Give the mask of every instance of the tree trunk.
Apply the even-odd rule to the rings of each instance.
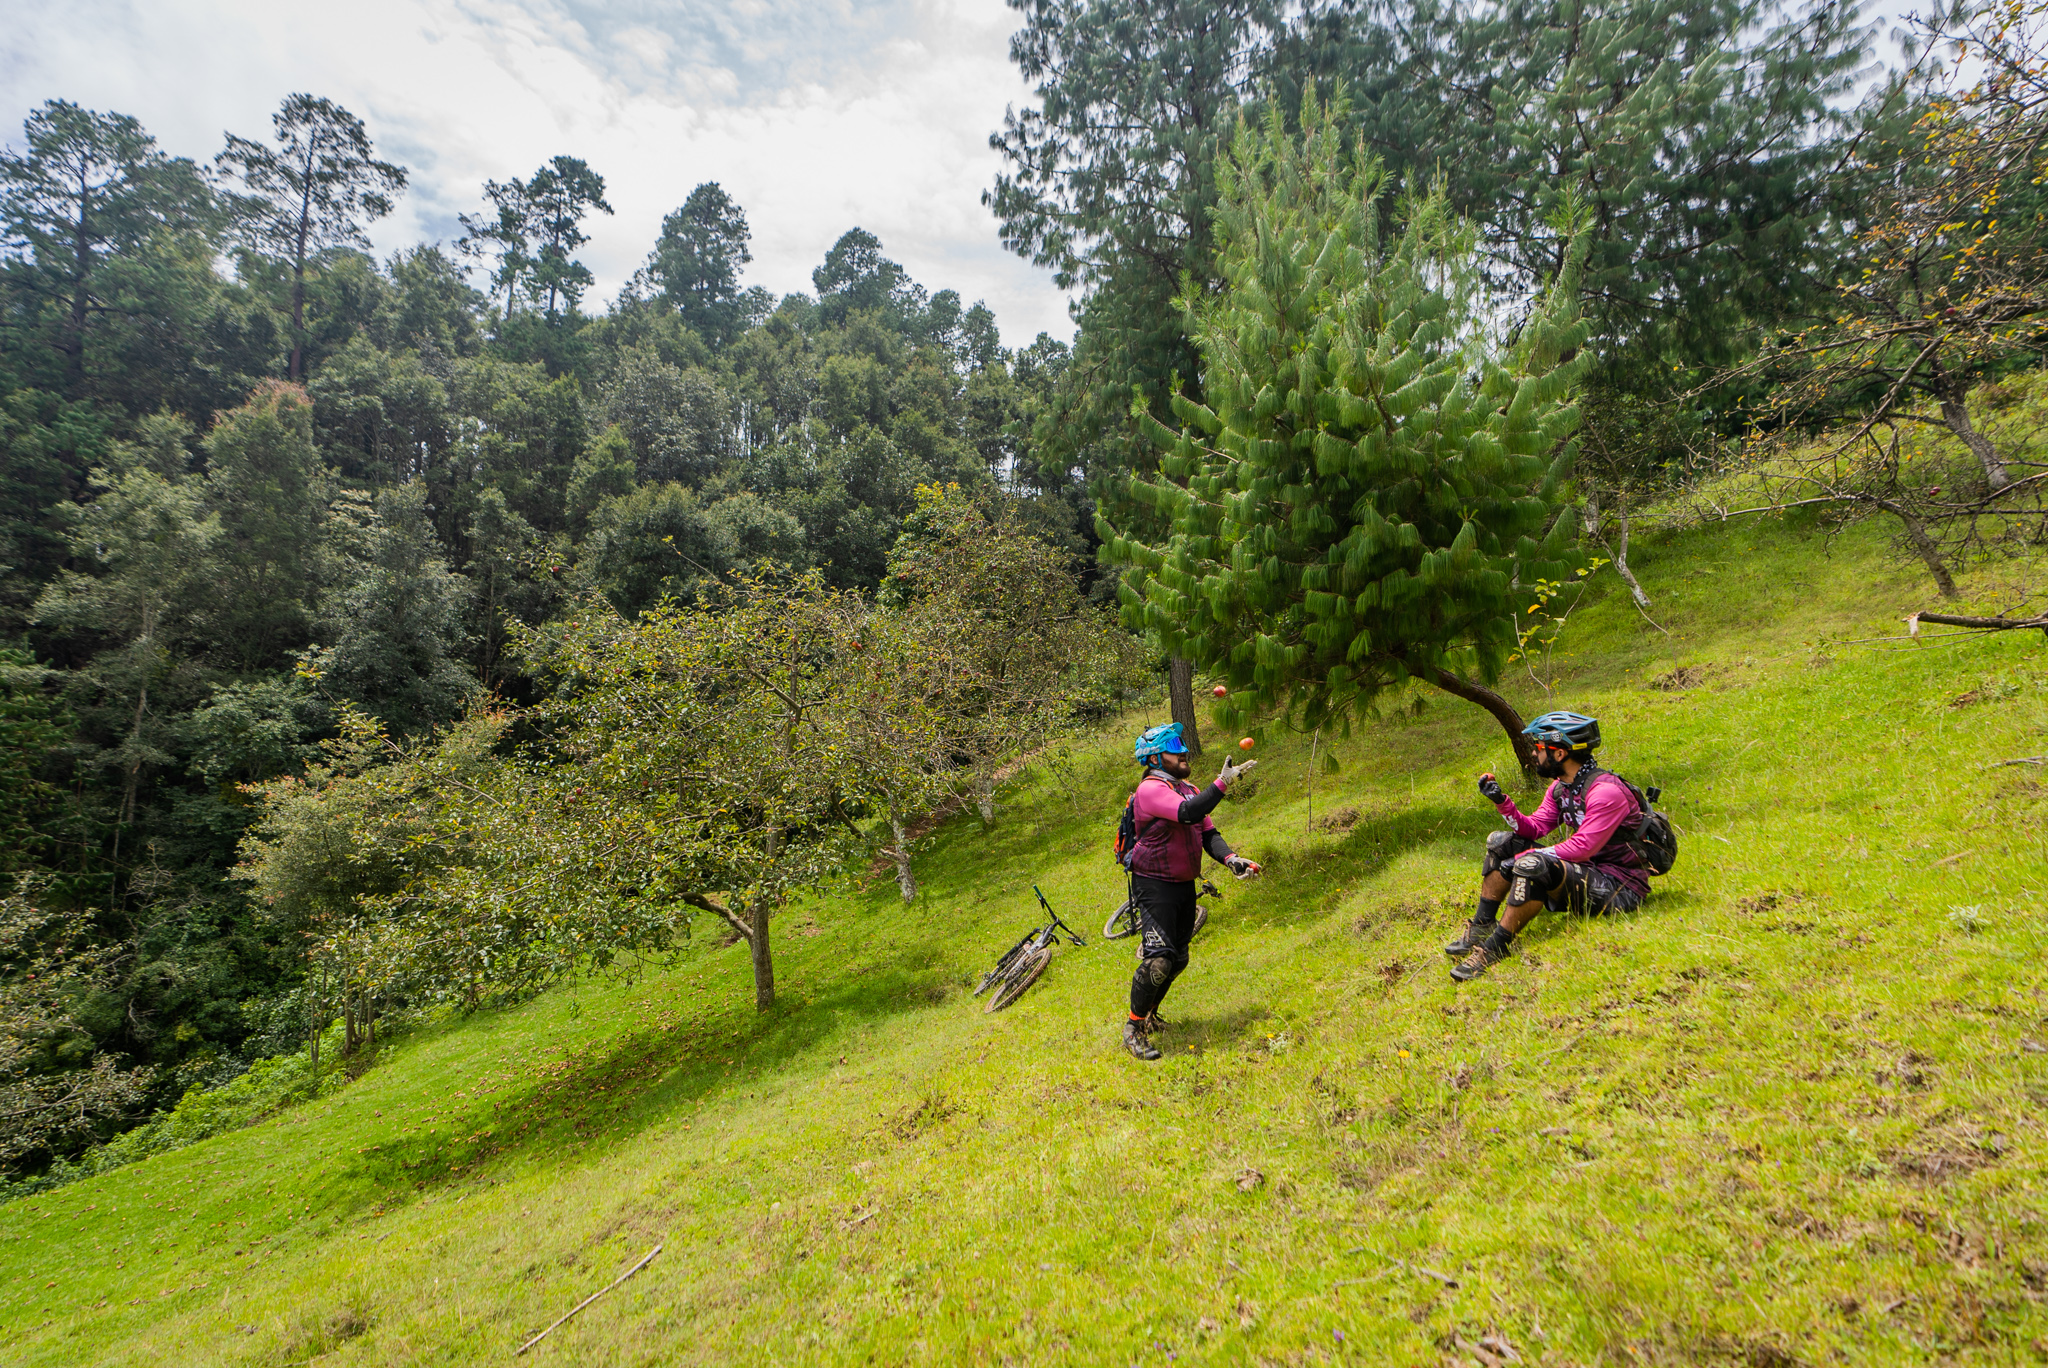
[[[1202,752],[1193,697],[1193,666],[1189,659],[1174,655],[1169,661],[1169,698],[1172,721],[1181,724],[1184,742],[1190,757],[1199,757]]]
[[[89,232],[89,192],[82,183],[80,187],[79,215],[75,225],[75,256],[73,289],[70,302],[67,337],[64,346],[69,394],[74,400],[85,398],[86,380],[84,357],[89,301],[89,284],[93,266]]]
[[[1503,728],[1509,738],[1519,765],[1526,780],[1533,783],[1537,780],[1533,743],[1523,734],[1524,720],[1513,706],[1502,696],[1481,684],[1467,680],[1439,667],[1429,666],[1420,671],[1423,677],[1448,693],[1484,708]]]
[[[772,1008],[774,1001],[774,975],[769,938],[770,909],[765,895],[751,910],[752,933],[748,938],[755,983],[757,1011],[766,1012]]]
[[[990,765],[976,774],[974,790],[976,806],[985,830],[992,829],[995,822],[996,806],[994,795],[997,783],[994,766]]]
[[[1629,532],[1629,522],[1626,504],[1626,488],[1619,492],[1617,501],[1618,537],[1615,549],[1615,565],[1618,573],[1628,586],[1638,608],[1646,612],[1651,605],[1651,601],[1628,566],[1627,559]]]
[[[296,270],[292,297],[293,307],[293,343],[288,362],[288,379],[296,383],[301,377],[303,358],[303,327],[304,299],[303,261]]]
[[[317,1097],[319,1089],[320,1041],[324,1026],[326,971],[323,965],[319,970],[317,986],[313,986],[310,1013],[309,1057],[312,1080],[312,1095]]]
[[[139,785],[139,775],[142,764],[140,740],[141,724],[146,712],[148,688],[146,681],[139,691],[138,702],[129,740],[134,755],[125,777],[123,795],[117,818],[113,841],[112,860],[118,864],[122,833],[126,825],[133,820]]]
[[[295,382],[301,378],[303,363],[304,272],[310,236],[312,172],[309,153],[309,164],[302,168],[302,202],[294,249],[293,322],[293,343],[288,366],[288,379]]]
[[[897,880],[902,898],[905,902],[912,902],[916,896],[917,888],[911,865],[910,844],[903,823],[892,810],[889,820],[895,845],[890,852],[896,868]]]
[[[2005,464],[1993,444],[1972,426],[1965,406],[1960,397],[1942,396],[1941,412],[1945,424],[1978,459],[1990,489],[1994,492],[2004,489],[2011,481]]]
[[[1942,596],[1951,599],[1958,597],[1959,591],[1940,551],[1920,520],[1902,505],[1887,499],[1873,498],[1872,502],[1900,519],[1910,543],[1932,575]]]
[[[1307,812],[1304,829],[1305,833],[1313,831],[1313,789],[1316,763],[1320,739],[1320,728],[1314,732],[1307,776]]]

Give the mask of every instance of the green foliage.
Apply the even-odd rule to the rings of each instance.
[[[630,494],[635,486],[635,468],[631,443],[622,428],[612,423],[596,434],[576,459],[571,471],[565,495],[565,513],[569,528],[579,534],[585,530],[591,513],[606,501]]]
[[[1484,335],[1481,299],[1472,292],[1471,229],[1450,214],[1442,191],[1408,201],[1398,235],[1388,233],[1376,205],[1385,174],[1373,162],[1346,157],[1337,126],[1308,110],[1299,139],[1270,117],[1265,128],[1241,127],[1223,170],[1217,224],[1223,291],[1186,302],[1187,326],[1202,350],[1208,403],[1178,397],[1181,432],[1147,423],[1166,455],[1159,478],[1134,482],[1129,494],[1172,529],[1151,545],[1104,522],[1106,554],[1136,567],[1123,592],[1126,620],[1230,683],[1229,726],[1278,708],[1309,729],[1344,719],[1405,678],[1455,666],[1492,680],[1515,645],[1513,581],[1548,573],[1569,553],[1573,520],[1557,509],[1577,414],[1569,400],[1586,329],[1575,321],[1574,265],[1541,300],[1504,348]]]
[[[1371,144],[1401,158],[1398,170],[1411,190],[1443,175],[1452,207],[1479,229],[1489,274],[1524,291],[1546,288],[1559,272],[1561,217],[1578,214],[1574,245],[1585,255],[1578,288],[1608,383],[1661,397],[1672,366],[1713,367],[1749,350],[1757,328],[1800,312],[1842,248],[1840,225],[1866,189],[1851,154],[1862,122],[1842,112],[1865,75],[1873,36],[1854,12],[1837,5],[1761,0],[1717,0],[1711,3],[1606,3],[1423,8],[1387,98],[1356,113]],[[1866,117],[1887,117],[1876,103]]]
[[[790,895],[839,867],[854,829],[842,804],[861,801],[860,774],[834,705],[855,683],[842,666],[848,632],[858,621],[858,601],[812,575],[781,583],[759,578],[707,586],[701,607],[661,601],[630,622],[601,601],[578,603],[565,624],[521,634],[521,650],[532,667],[559,684],[556,693],[527,712],[523,725],[539,738],[488,774],[439,791],[436,848],[461,857],[420,871],[401,892],[364,901],[364,957],[383,975],[473,1004],[489,991],[526,991],[584,967],[604,967],[674,950],[698,911],[713,911],[754,948],[756,999],[764,1010],[774,999],[769,917]],[[446,763],[437,750],[421,753],[420,765]]]
[[[571,254],[589,239],[580,226],[591,210],[614,212],[604,198],[604,179],[580,159],[563,155],[551,158],[526,179],[486,183],[485,192],[495,214],[460,217],[466,233],[457,249],[473,255],[487,249],[498,253],[498,266],[491,278],[494,289],[504,289],[507,303],[499,325],[502,334],[511,324],[515,299],[522,293],[552,320],[560,304],[572,311],[595,277]]]
[[[637,477],[645,482],[675,481],[695,487],[732,462],[736,454],[736,398],[715,376],[700,368],[681,369],[640,348],[626,350],[600,394],[596,408],[602,421],[624,432],[632,453]]]
[[[302,388],[272,381],[259,386],[244,406],[221,415],[207,438],[206,500],[222,530],[210,567],[208,637],[239,669],[274,667],[310,637],[309,603],[315,594],[315,557],[329,493],[324,469],[313,440],[313,407]]]
[[[401,483],[427,474],[446,454],[453,441],[455,420],[446,385],[413,350],[386,351],[358,332],[332,355],[323,357],[308,386],[317,445],[337,467],[343,479],[368,484]]]
[[[438,554],[423,484],[418,481],[381,492],[349,574],[323,606],[332,643],[313,653],[309,669],[329,689],[364,706],[399,733],[419,733],[453,719],[478,686],[460,658],[467,587]]]
[[[0,877],[32,864],[41,840],[35,822],[55,793],[42,776],[46,755],[64,738],[66,717],[52,706],[45,688],[46,671],[36,667],[31,656],[18,650],[0,649]]]
[[[183,718],[183,748],[189,752],[188,769],[207,783],[225,788],[264,781],[279,775],[298,773],[319,754],[313,740],[332,725],[331,709],[312,692],[308,678],[300,677],[265,677],[218,686],[207,703]]]
[[[1122,707],[1146,675],[1139,641],[1116,628],[1107,609],[1085,601],[1073,556],[1039,535],[1029,505],[977,499],[956,485],[920,487],[918,508],[893,550],[883,599],[899,607],[893,629],[911,645],[921,664],[896,670],[903,681],[915,680],[945,739],[940,768],[950,787],[973,799],[986,826],[994,822],[994,796],[1002,770],[1059,742],[1076,728]]]
[[[1566,205],[1579,205],[1580,299],[1596,344],[1588,378],[1656,404],[1677,403],[1725,426],[1729,396],[1711,404],[1673,399],[1755,345],[1759,329],[1793,317],[1817,299],[1877,181],[1857,152],[1866,138],[1899,122],[1903,102],[1896,81],[1874,82],[1861,109],[1848,109],[1867,70],[1873,32],[1839,4],[1735,0],[1710,5],[1658,3],[1277,6],[1261,0],[1109,5],[1090,0],[1009,0],[1023,22],[1010,51],[1034,98],[991,139],[1006,165],[985,200],[1000,221],[1005,245],[1083,293],[1075,364],[1036,422],[1039,448],[1100,478],[1101,511],[1122,524],[1144,515],[1121,501],[1123,471],[1151,469],[1154,455],[1127,419],[1134,386],[1162,422],[1173,375],[1199,399],[1202,374],[1168,303],[1187,275],[1195,295],[1221,284],[1210,222],[1223,133],[1234,116],[1293,118],[1306,98],[1333,101],[1339,123],[1386,161],[1385,195],[1419,195],[1441,179],[1451,208],[1473,223],[1487,280],[1509,298],[1546,290],[1564,259],[1556,224]],[[1639,478],[1685,459],[1681,445],[1632,451],[1628,474]]]
[[[727,346],[751,321],[739,280],[742,268],[752,259],[748,246],[751,235],[744,212],[714,181],[696,186],[678,209],[664,218],[660,235],[644,271],[664,304],[678,313],[683,323],[715,347]]]
[[[87,912],[50,908],[33,878],[22,875],[0,899],[0,1118],[0,1172],[13,1171],[28,1161],[70,1149],[101,1134],[141,1102],[150,1070],[122,1068],[112,1055],[101,1052],[76,1014],[81,998],[107,983],[126,947],[106,944],[92,935]]]
[[[793,515],[753,495],[742,492],[709,504],[692,490],[676,483],[648,484],[601,504],[592,514],[578,555],[577,570],[623,612],[637,615],[664,597],[695,599],[700,581],[769,564],[800,565],[806,561],[804,530]]]

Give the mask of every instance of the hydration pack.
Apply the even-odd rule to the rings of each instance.
[[[1668,873],[1675,864],[1678,853],[1677,833],[1666,814],[1656,811],[1652,805],[1661,795],[1661,789],[1654,786],[1645,791],[1619,775],[1611,775],[1626,786],[1638,805],[1638,816],[1616,831],[1611,839],[1633,850],[1649,875],[1660,876]]]
[[[1113,846],[1113,852],[1119,865],[1128,872],[1135,855],[1138,839],[1138,832],[1135,808],[1135,793],[1128,801],[1121,816]]]

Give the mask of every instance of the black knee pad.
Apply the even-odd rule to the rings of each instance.
[[[1150,985],[1156,988],[1163,988],[1173,980],[1184,966],[1185,961],[1164,957],[1147,958],[1140,966],[1140,973]]]
[[[1565,873],[1564,862],[1546,849],[1525,850],[1515,857],[1509,870],[1513,881],[1506,902],[1512,906],[1545,899],[1561,885]]]
[[[1498,872],[1507,873],[1516,856],[1529,848],[1532,843],[1528,838],[1504,829],[1491,832],[1487,835],[1486,852],[1482,865],[1482,876]]]

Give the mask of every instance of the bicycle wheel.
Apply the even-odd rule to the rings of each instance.
[[[1000,1011],[1012,1003],[1041,975],[1052,956],[1051,948],[1042,948],[1021,962],[1014,968],[1005,984],[996,991],[985,1010],[990,1013]]]
[[[1135,901],[1127,900],[1117,908],[1104,925],[1103,938],[1109,940],[1124,938],[1137,933],[1140,929],[1138,912]]]

